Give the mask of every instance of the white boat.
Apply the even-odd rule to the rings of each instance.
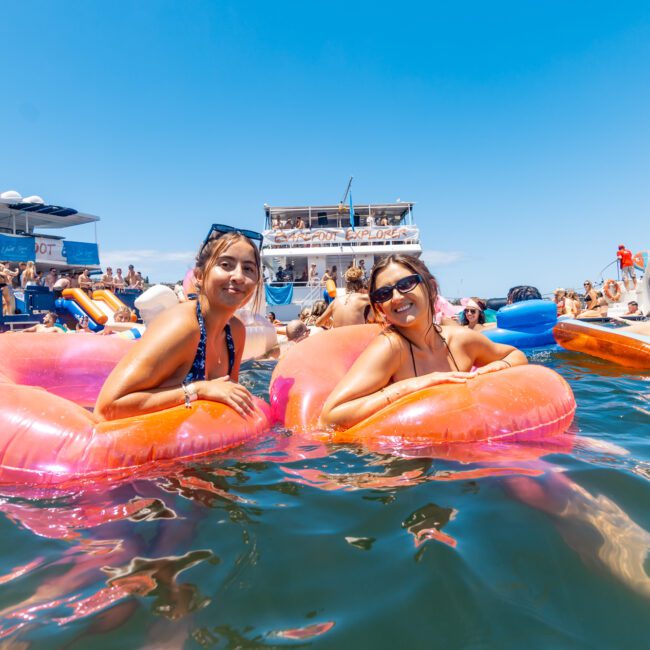
[[[48,204],[39,196],[22,197],[18,192],[12,191],[0,192],[0,261],[22,262],[35,261],[37,270],[47,272],[52,266],[62,270],[90,268],[99,269],[99,257],[97,243],[72,241],[60,236],[40,232],[44,230],[61,229],[79,225],[98,222],[100,218],[94,215],[81,212],[76,209]]]
[[[635,271],[637,279],[636,288],[632,287],[632,283],[628,279],[629,290],[622,280],[605,280],[603,284],[603,290],[609,285],[609,295],[605,294],[608,304],[607,317],[622,317],[628,312],[628,302],[635,301],[644,317],[650,316],[650,262],[650,250],[635,255]]]
[[[377,260],[389,254],[401,252],[418,257],[422,252],[419,229],[413,219],[413,202],[400,202],[384,204],[354,204],[352,221],[350,207],[344,204],[319,206],[272,207],[265,204],[265,220],[261,253],[265,276],[267,308],[275,312],[277,318],[284,321],[297,317],[301,309],[322,298],[324,289],[320,281],[325,271],[337,266],[337,295],[344,293],[344,273],[350,265],[364,266],[368,273]],[[318,281],[309,283],[309,269],[315,264]]]

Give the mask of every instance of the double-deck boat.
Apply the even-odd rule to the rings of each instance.
[[[338,294],[344,293],[344,273],[352,264],[365,269],[368,274],[376,261],[389,254],[400,252],[416,256],[421,255],[420,234],[413,217],[413,203],[400,201],[396,203],[281,207],[264,206],[265,220],[261,255],[264,269],[267,304],[281,321],[296,318],[302,308],[322,298],[324,289],[322,279],[326,269],[331,276],[334,267]]]
[[[47,204],[40,196],[32,196],[25,198],[15,191],[8,191],[0,193],[0,261],[21,262],[35,261],[37,270],[45,272],[54,267],[59,270],[92,269],[99,269],[99,257],[97,243],[71,241],[61,236],[40,232],[42,230],[62,229],[83,224],[98,222],[100,218],[71,208]]]

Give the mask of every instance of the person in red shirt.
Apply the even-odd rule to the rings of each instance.
[[[631,281],[635,290],[637,286],[637,281],[634,266],[632,252],[624,247],[621,243],[618,248],[617,257],[619,262],[623,280],[626,290],[630,291],[629,281]]]

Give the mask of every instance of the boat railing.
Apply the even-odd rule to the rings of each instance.
[[[272,229],[263,231],[263,248],[307,248],[338,247],[342,245],[356,247],[401,243],[406,244],[410,243],[415,244],[419,243],[419,228],[413,225],[399,224],[400,225],[348,228],[344,227],[340,228],[330,227],[298,229]]]

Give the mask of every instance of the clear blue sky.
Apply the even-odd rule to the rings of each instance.
[[[447,295],[502,296],[511,284],[532,283],[544,290],[581,284],[612,260],[619,242],[636,251],[650,247],[650,5],[646,2],[439,2],[379,3],[373,2],[77,1],[3,0],[1,21],[2,73],[0,191],[11,189],[101,216],[99,242],[104,263],[134,263],[154,280],[178,279],[211,222],[220,221],[260,229],[264,204],[336,203],[354,174],[354,202],[413,200],[426,254]],[[75,238],[92,240],[94,232],[80,230]]]

